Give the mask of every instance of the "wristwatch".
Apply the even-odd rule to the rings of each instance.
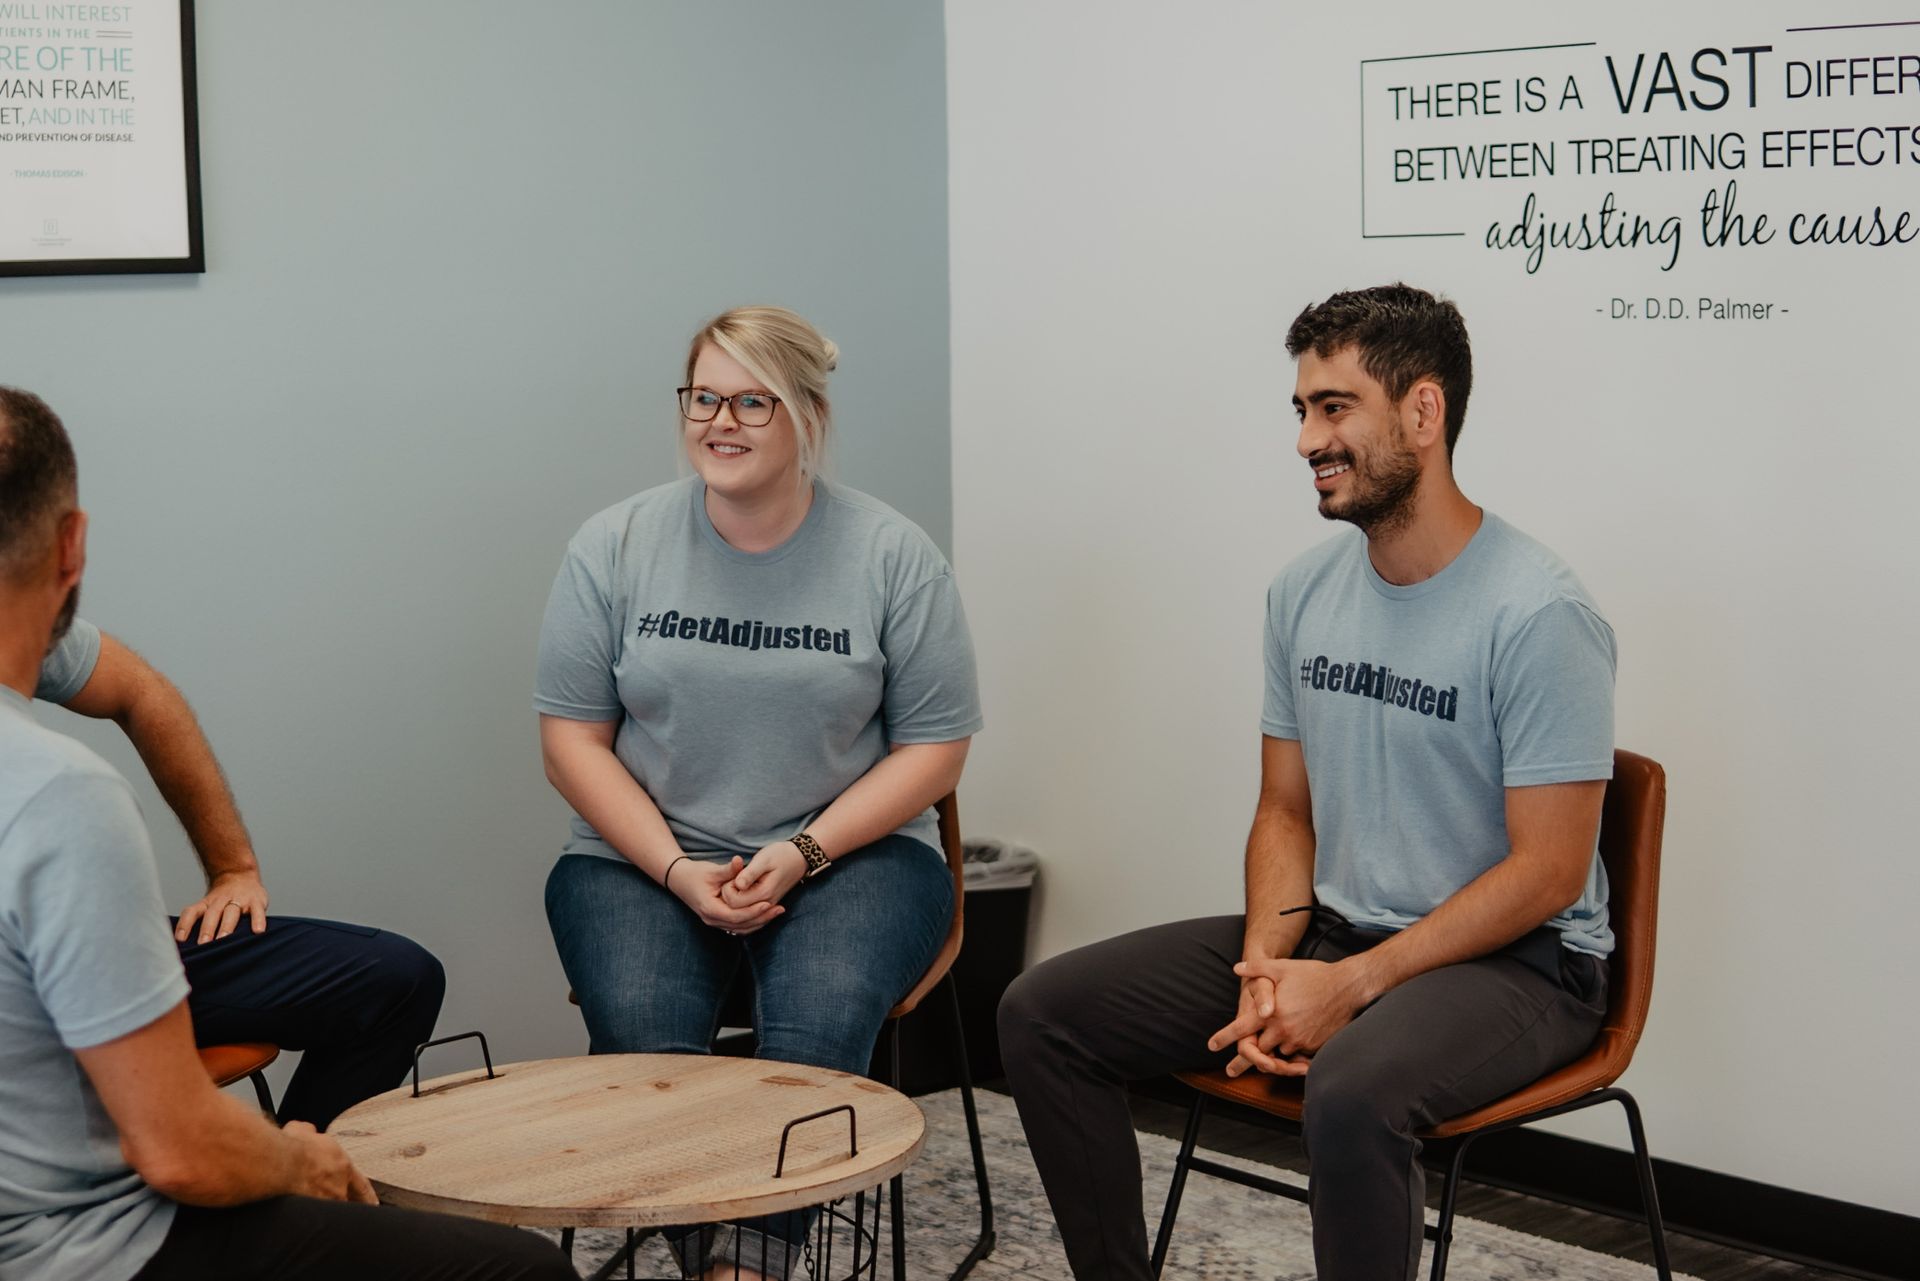
[[[806,863],[806,869],[803,875],[803,880],[810,880],[829,869],[831,864],[825,852],[819,844],[810,834],[803,832],[791,838],[792,842],[801,853]]]

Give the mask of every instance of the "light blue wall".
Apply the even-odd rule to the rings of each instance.
[[[74,434],[93,531],[83,612],[148,654],[196,703],[251,823],[277,911],[362,920],[410,932],[443,956],[452,978],[442,1030],[484,1026],[505,1058],[577,1052],[583,1044],[544,924],[540,889],[562,834],[564,808],[542,779],[529,692],[539,615],[566,538],[592,511],[676,473],[671,397],[688,333],[723,306],[771,300],[799,309],[839,343],[837,475],[901,508],[945,545],[949,532],[946,148],[942,11],[936,0],[505,4],[499,0],[201,0],[199,81],[208,271],[205,276],[0,280],[0,380],[43,393]],[[115,731],[53,712],[137,779],[173,905],[200,892],[185,841]]]

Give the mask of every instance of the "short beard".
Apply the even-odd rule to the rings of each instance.
[[[1358,484],[1347,508],[1335,510],[1323,500],[1319,508],[1321,515],[1328,520],[1344,520],[1357,526],[1371,540],[1387,537],[1399,532],[1412,522],[1422,470],[1417,455],[1410,448],[1391,447],[1351,462]]]
[[[76,583],[69,593],[55,619],[51,636],[47,648],[47,654],[50,655],[68,633],[76,613],[80,594],[80,585]]]

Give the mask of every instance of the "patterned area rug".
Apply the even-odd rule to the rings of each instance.
[[[1309,1217],[1304,1205],[1196,1174],[1188,1182],[1165,1273],[1168,1278],[1203,1278],[1207,1281],[1313,1281]],[[945,1278],[970,1247],[978,1225],[976,1193],[959,1093],[950,1091],[918,1099],[930,1128],[925,1149],[907,1173],[909,1275],[916,1279]],[[1054,1223],[1011,1098],[986,1091],[976,1093],[991,1180],[998,1238],[995,1251],[970,1274],[982,1281],[1013,1277],[1070,1278]],[[1652,1268],[1489,1224],[1458,1218],[1447,1274],[1454,1281],[1650,1281]],[[1140,1135],[1150,1235],[1157,1223],[1178,1145],[1171,1139]],[[585,1276],[619,1246],[619,1233],[589,1230],[580,1232],[574,1257]],[[670,1256],[656,1240],[642,1248],[639,1271],[646,1276],[676,1275]],[[1295,1176],[1253,1162],[1216,1157],[1224,1162],[1291,1181]],[[845,1246],[835,1250],[835,1274],[844,1275]],[[878,1277],[891,1278],[890,1265],[883,1256]]]

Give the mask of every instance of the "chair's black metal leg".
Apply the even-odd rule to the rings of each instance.
[[[1660,1281],[1671,1281],[1671,1270],[1663,1219],[1659,1206],[1649,1151],[1637,1102],[1624,1090],[1615,1089],[1614,1093],[1626,1113],[1634,1152],[1637,1173],[1658,1274]]]
[[[893,1271],[895,1281],[906,1281],[906,1259],[904,1225],[904,1177],[896,1174],[889,1184]],[[897,1091],[901,1081],[901,1068],[899,1019],[891,1019],[889,1023],[889,1084]]]
[[[270,1116],[275,1115],[275,1108],[267,1081],[263,1072],[257,1070],[249,1074],[249,1079],[254,1089],[261,1110]]]
[[[1150,1262],[1152,1274],[1157,1278],[1161,1275],[1169,1248],[1172,1232],[1204,1114],[1207,1096],[1196,1092],[1187,1122]]]
[[[976,1106],[956,981],[950,971],[946,978],[954,1037],[954,1045],[959,1067],[963,1107],[968,1131],[980,1208],[980,1233],[971,1250],[950,1275],[950,1281],[962,1281],[978,1262],[990,1255],[996,1243],[992,1202],[981,1131]]]
[[[627,1281],[635,1281],[636,1276],[634,1256],[637,1248],[634,1229],[628,1228],[625,1232],[626,1272]]]
[[[560,1247],[570,1261],[572,1259],[575,1229],[571,1227],[566,1227],[561,1230]]]
[[[1444,1185],[1434,1237],[1434,1251],[1429,1281],[1444,1281],[1450,1247],[1458,1188],[1467,1151],[1474,1136],[1470,1134],[1461,1138],[1449,1165]]]

